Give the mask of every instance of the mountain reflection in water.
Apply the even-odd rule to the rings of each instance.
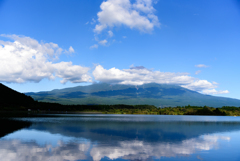
[[[116,115],[112,116],[106,115],[90,115],[88,116],[74,117],[44,118],[27,118],[21,120],[27,120],[33,122],[30,127],[12,133],[0,139],[0,158],[4,158],[4,160],[30,160],[28,161],[53,160],[62,161],[69,160],[73,161],[78,160],[95,160],[93,161],[122,159],[125,160],[160,160],[176,159],[188,157],[188,160],[210,160],[209,158],[218,157],[223,160],[227,153],[233,153],[231,156],[235,158],[225,158],[229,160],[236,160],[236,157],[240,158],[240,155],[233,150],[240,148],[234,143],[237,142],[235,135],[240,134],[240,119],[231,117],[200,117],[196,119],[182,116],[183,117],[170,116],[166,117],[158,116],[130,116],[120,116]],[[219,154],[216,156],[216,151]]]

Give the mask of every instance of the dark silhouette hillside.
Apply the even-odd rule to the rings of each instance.
[[[26,108],[34,106],[36,102],[35,102],[33,98],[22,93],[16,91],[0,83],[0,109],[4,109],[19,108]]]

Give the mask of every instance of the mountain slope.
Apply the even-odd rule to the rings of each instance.
[[[112,85],[104,83],[100,83],[87,86],[79,86],[71,88],[59,89],[50,91],[34,93],[25,93],[28,95],[39,101],[51,102],[55,102],[63,104],[130,104],[128,105],[145,104],[154,105],[158,107],[161,106],[184,106],[188,104],[198,106],[203,106],[205,105],[214,107],[231,106],[240,106],[240,100],[222,97],[218,97],[200,94],[200,93],[183,88],[179,86],[162,84],[157,84],[153,83],[149,84],[145,84],[140,86],[126,85]]]
[[[4,85],[0,83],[0,107],[21,107],[19,106],[29,107],[35,104],[35,101],[30,96],[26,96],[25,94],[17,92],[17,91],[11,89]]]

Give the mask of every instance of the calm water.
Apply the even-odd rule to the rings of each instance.
[[[6,135],[0,138],[0,160],[9,161],[15,160],[20,161],[49,161],[61,161],[92,160],[96,161],[105,160],[116,160],[120,161],[127,160],[169,160],[173,161],[175,160],[202,161],[206,160],[213,161],[215,160],[220,161],[240,161],[240,117],[223,117],[201,116],[160,116],[138,115],[57,115],[63,117],[27,118],[23,118],[19,120],[32,121],[31,127],[24,128]]]

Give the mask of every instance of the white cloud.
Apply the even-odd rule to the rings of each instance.
[[[97,46],[99,45],[95,44],[91,46],[90,49],[97,49],[99,47]]]
[[[202,93],[207,94],[226,94],[230,92],[227,90],[222,90],[218,91],[215,89],[206,89],[202,91]]]
[[[104,69],[101,65],[97,65],[94,70],[93,73],[95,80],[102,82],[117,84],[141,85],[147,83],[171,84],[174,84],[179,85],[185,88],[196,91],[201,92],[204,90],[207,90],[217,88],[217,86],[212,83],[211,83],[206,80],[200,80],[196,78],[190,76],[186,73],[176,73],[166,72],[154,71],[147,69],[146,68],[142,66],[132,67],[129,69],[125,69],[121,70],[114,67],[115,68],[108,69]]]
[[[60,54],[62,53],[63,49],[58,46],[59,45],[51,42],[49,43],[44,43],[42,42],[40,43],[36,40],[29,37],[14,35],[9,35],[1,34],[0,36],[3,37],[5,37],[16,41],[14,43],[7,41],[1,41],[0,39],[0,43],[6,48],[4,49],[9,49],[14,51],[13,49],[14,47],[18,47],[19,51],[26,49],[32,52],[35,51],[43,53],[43,55],[47,56],[54,59],[57,59]],[[7,48],[6,47],[5,45],[7,45]]]
[[[124,39],[128,37],[127,36],[123,36]]]
[[[178,73],[174,73],[166,72],[166,73],[158,71],[152,71],[145,68],[137,69],[138,68],[125,69],[121,70],[114,68],[108,69],[110,70],[105,69],[100,65],[98,65],[93,72],[94,79],[103,82],[113,83],[124,84],[141,85],[145,83],[151,83],[153,82],[158,83],[179,84],[183,84],[190,83],[195,79],[185,74]]]
[[[53,64],[53,67],[58,70],[56,70],[55,75],[60,78],[64,78],[63,79],[61,82],[61,83],[65,83],[69,81],[73,83],[76,83],[87,82],[91,81],[91,76],[88,75],[89,68],[80,66],[78,65],[72,65],[72,62],[61,62],[59,63]]]
[[[145,13],[151,13],[155,11],[155,10],[152,6],[152,0],[136,0],[136,3],[134,4],[133,5],[134,8]]]
[[[108,0],[103,2],[102,1],[101,7],[100,5],[101,11],[97,13],[98,19],[98,23],[95,27],[94,32],[99,33],[100,33],[105,29],[109,27],[112,28],[116,26],[119,26],[124,25],[132,29],[137,29],[141,31],[142,32],[150,32],[153,30],[154,26],[160,26],[160,24],[158,20],[158,18],[153,12],[155,11],[152,5],[152,0],[137,0],[135,3],[131,4],[130,0]]]
[[[215,88],[218,87],[214,85],[206,80],[195,80],[195,81],[186,85],[182,85],[182,87],[187,88],[191,90],[198,91],[202,91],[202,90]]]
[[[205,68],[210,67],[204,64],[199,64],[194,66],[200,68]]]
[[[64,53],[70,54],[75,52],[75,51],[71,45],[69,48],[69,49],[64,51]]]
[[[112,31],[108,31],[109,37],[112,37],[113,36],[113,32]]]
[[[199,70],[194,73],[197,75],[202,72],[201,71],[201,70]]]
[[[29,37],[13,35],[1,35],[1,36],[9,38],[13,40],[13,42],[9,41],[4,41],[0,40],[0,81],[5,82],[11,82],[22,83],[30,81],[34,82],[38,82],[45,78],[53,79],[57,76],[58,77],[63,78],[62,83],[69,81],[74,82],[87,82],[91,81],[91,77],[87,74],[90,68],[84,67],[77,65],[72,65],[72,62],[65,62],[53,63],[53,60],[57,60],[63,49],[56,44],[51,42],[49,43],[40,43],[36,40]],[[68,52],[74,52],[74,48],[70,47]]]
[[[105,39],[100,41],[99,40],[99,44],[103,45],[107,45],[106,44],[108,41]]]
[[[72,53],[76,52],[75,51],[71,45],[69,48],[69,52]]]

